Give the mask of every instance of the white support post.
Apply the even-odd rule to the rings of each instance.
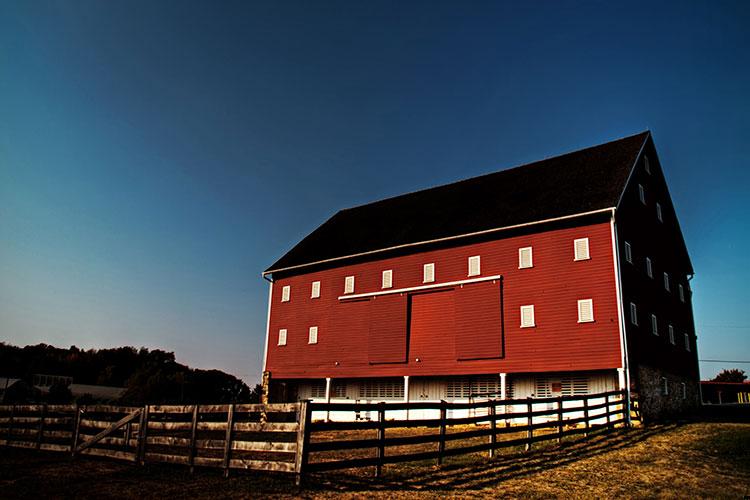
[[[501,373],[499,374],[500,378],[500,386],[501,400],[503,400],[507,399],[507,393],[506,378],[507,374],[505,373]],[[505,406],[501,406],[501,413],[505,413],[506,409],[506,407]]]
[[[326,403],[330,403],[331,397],[331,386],[332,378],[327,376],[326,380],[326,384],[325,395]],[[330,411],[326,409],[326,421],[327,423],[330,419]]]
[[[409,401],[409,376],[405,374],[404,379],[404,402],[408,403]],[[407,407],[406,412],[406,419],[409,420],[409,411]]]
[[[619,389],[620,390],[625,390],[626,388],[626,384],[625,369],[623,368],[617,368],[618,375]]]

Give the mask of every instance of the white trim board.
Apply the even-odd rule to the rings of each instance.
[[[432,289],[476,283],[501,279],[502,275],[494,275],[492,276],[484,277],[440,283],[397,289],[391,289],[383,291],[355,294],[350,294],[339,296],[337,300],[342,300],[371,297],[385,295]]]

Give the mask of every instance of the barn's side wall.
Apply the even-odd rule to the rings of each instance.
[[[577,227],[568,227],[349,265],[277,279],[272,289],[267,369],[274,380],[284,379],[424,376],[615,369],[622,366],[610,222],[599,222]],[[435,262],[435,284],[467,280],[468,257],[481,255],[481,277],[502,276],[502,318],[500,314],[500,280],[436,290],[411,292],[361,300],[343,300],[345,276],[355,276],[355,294],[381,291],[382,270],[393,269],[393,289],[423,286],[423,264]],[[593,299],[594,323],[578,323],[578,299]],[[574,261],[574,239],[589,238],[590,260]],[[520,328],[520,306],[535,305],[535,328]],[[519,247],[533,247],[533,268],[519,269]],[[308,344],[309,326],[318,326],[318,344]],[[320,298],[311,299],[311,282],[321,281]],[[287,345],[278,346],[279,329],[287,329]],[[281,302],[283,286],[291,286],[290,301]],[[485,350],[489,359],[474,359]],[[473,344],[487,346],[477,350]]]

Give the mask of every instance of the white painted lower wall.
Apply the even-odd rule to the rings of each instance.
[[[547,374],[507,374],[506,379],[506,399],[518,399],[548,397],[552,398],[563,395],[576,394],[595,394],[619,389],[618,374],[614,369],[609,372],[578,372]],[[476,402],[502,398],[499,394],[491,396],[455,397],[459,377],[411,377],[408,386],[408,402]],[[390,379],[383,387],[388,394],[381,397],[373,397],[373,387],[377,387],[379,381],[370,379],[332,380],[330,403],[359,403],[402,402],[407,400],[401,386],[401,393],[393,391],[395,379]],[[378,419],[376,412],[340,412],[313,412],[313,420],[349,421]],[[300,382],[297,387],[298,398],[325,403],[325,379],[320,381]],[[386,412],[385,419],[407,419],[414,420],[439,418],[439,410],[409,410],[392,410]],[[486,415],[487,410],[461,410],[448,410],[448,419]],[[527,405],[501,405],[496,408],[497,413],[525,412]],[[556,409],[554,401],[532,405],[534,410]],[[583,409],[564,414],[564,419],[583,417]],[[564,402],[564,409],[582,407],[582,402]],[[481,375],[482,387],[492,386],[492,381]],[[590,411],[591,416],[603,414],[604,408]],[[589,405],[595,405],[604,402],[603,398],[599,400],[590,400]],[[527,423],[518,419],[518,421],[508,420],[509,425]],[[497,378],[497,392],[500,392],[500,374]],[[538,422],[556,417],[539,417]],[[363,384],[369,384],[370,391],[364,390]],[[577,381],[574,388],[571,380]]]

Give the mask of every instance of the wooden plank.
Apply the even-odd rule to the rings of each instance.
[[[143,408],[139,407],[122,406],[106,405],[89,405],[86,407],[87,413],[101,413],[110,414],[115,413],[130,414]]]
[[[269,422],[265,423],[255,422],[234,422],[234,430],[238,432],[298,432],[298,423],[285,423]],[[200,430],[200,423],[199,428]]]
[[[136,460],[140,462],[141,465],[145,465],[147,444],[147,437],[149,425],[149,408],[146,404],[141,413],[141,417],[139,421],[138,445],[137,456]]]
[[[221,458],[204,457],[196,456],[194,459],[194,464],[197,466],[221,467],[223,463],[223,459]]]
[[[589,410],[588,399],[584,399],[584,422],[585,428],[584,437],[588,437],[588,433],[590,425],[589,416]]]
[[[175,446],[186,447],[190,446],[190,438],[183,438],[168,436],[148,436],[146,439],[148,444],[159,445]]]
[[[312,472],[352,468],[357,468],[377,465],[378,461],[378,457],[370,457],[366,458],[361,458],[341,460],[335,460],[319,462],[312,462],[307,465],[307,471]]]
[[[229,405],[225,404],[220,405],[201,405],[200,412],[203,413],[227,413]]]
[[[442,463],[444,453],[446,444],[446,427],[447,407],[444,403],[446,402],[441,402],[440,411],[440,421],[439,440],[437,460],[437,465],[441,465]]]
[[[37,449],[39,449],[42,443],[44,427],[44,423],[47,410],[47,406],[45,403],[42,407],[40,413],[39,426],[37,432]]]
[[[152,415],[149,415],[148,428],[150,430],[186,430],[188,431],[192,429],[192,422],[161,422],[150,420]],[[222,427],[220,429],[216,428],[206,428],[202,430],[224,430],[225,423],[215,423]],[[209,422],[203,422],[199,424],[199,430],[201,424],[206,424]]]
[[[234,469],[247,469],[268,471],[281,472],[287,472],[291,473],[295,472],[295,462],[288,462],[266,461],[242,459],[230,459],[230,467]]]
[[[193,405],[150,405],[149,409],[152,419],[156,414],[173,413],[177,413],[181,414],[188,413],[192,413],[193,409]]]
[[[223,450],[225,444],[224,440],[218,439],[196,439],[196,449],[219,449]]]
[[[378,461],[376,467],[375,476],[380,477],[382,473],[382,466],[384,462],[385,454],[385,406],[384,408],[385,403],[379,403],[378,415],[378,419],[377,440],[378,438],[377,455]]]
[[[229,462],[231,458],[232,445],[232,441],[234,418],[234,410],[235,406],[233,403],[229,408],[227,415],[227,419],[225,439],[224,456],[223,463],[224,473],[224,477],[228,477],[229,473]]]
[[[497,438],[496,429],[496,406],[490,406],[490,416],[492,417],[490,421],[490,430],[491,432],[489,442],[490,446],[489,453],[489,457],[490,459],[494,458],[495,447],[495,443]]]
[[[335,451],[376,447],[379,443],[379,439],[362,439],[358,440],[347,440],[325,441],[308,443],[308,452]],[[410,437],[394,438],[387,438],[386,443],[386,447],[393,440],[401,441],[404,440],[418,439],[420,443],[428,441],[421,441],[425,436],[408,436]]]
[[[166,454],[162,453],[147,452],[144,459],[150,462],[160,462],[167,463],[189,465],[189,457],[187,456]]]
[[[36,448],[36,442],[34,441],[28,441],[14,440],[6,443],[7,446],[32,449]]]
[[[67,445],[48,443],[41,443],[40,448],[42,450],[52,451],[69,452],[71,446]]]
[[[131,414],[126,416],[114,423],[106,429],[99,433],[97,435],[81,444],[76,448],[76,452],[80,452],[94,444],[102,438],[131,421],[139,417],[141,413],[142,409],[138,409]]]
[[[126,452],[118,450],[113,450],[101,448],[88,448],[80,452],[83,455],[87,455],[111,458],[130,461],[134,461],[134,453],[130,452]]]
[[[533,409],[531,399],[527,403],[527,411],[528,415],[527,420],[527,436],[528,442],[525,447],[526,451],[531,451],[531,445],[533,441],[533,420],[532,411]]]
[[[5,418],[0,418],[0,423],[8,423],[29,424],[38,424],[39,420],[39,417],[22,417],[17,416],[13,417]]]
[[[44,437],[55,438],[72,438],[72,432],[68,430],[44,430]]]
[[[232,445],[232,450],[243,451],[268,452],[268,451],[279,452],[296,452],[298,446],[296,442],[271,442],[249,441],[241,441],[233,440]]]
[[[80,419],[85,407],[85,405],[83,409],[76,406],[76,410],[74,422],[74,426],[72,432],[72,440],[70,449],[72,457],[75,457],[75,450],[78,445],[80,429]]]
[[[242,413],[260,413],[264,411],[267,413],[290,413],[299,411],[300,407],[300,403],[276,403],[267,405],[259,404],[237,404],[235,407],[235,413],[241,412]]]

